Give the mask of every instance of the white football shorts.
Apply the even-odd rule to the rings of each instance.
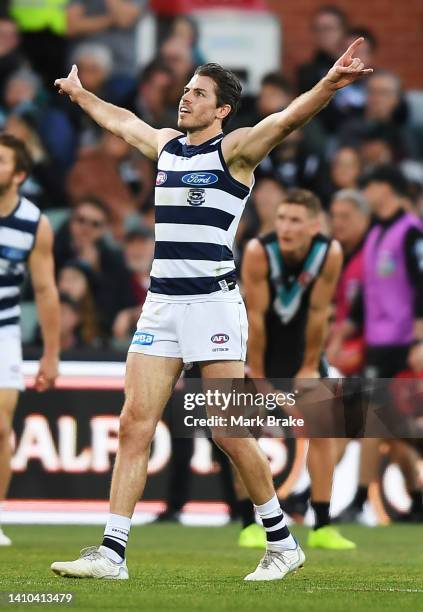
[[[238,292],[232,301],[194,301],[190,303],[161,301],[147,297],[129,351],[158,356],[181,358],[185,364],[204,361],[235,360],[245,361],[248,327],[246,309],[241,297]]]
[[[17,325],[0,327],[0,389],[13,389],[24,390],[25,386],[22,370],[22,354],[20,328]]]

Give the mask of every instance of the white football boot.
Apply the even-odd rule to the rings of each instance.
[[[246,581],[263,581],[278,580],[283,578],[288,574],[295,571],[303,566],[305,560],[305,556],[299,544],[297,542],[297,548],[292,550],[286,550],[278,552],[267,550],[264,556],[259,563],[255,571],[247,575],[244,579]]]
[[[117,563],[111,560],[102,552],[98,548],[93,546],[81,550],[80,556],[77,560],[65,562],[55,562],[51,564],[51,569],[57,576],[80,578],[109,579],[124,580],[129,578],[128,571],[125,560],[121,563]]]
[[[11,539],[7,536],[6,536],[1,528],[0,529],[0,546],[10,546],[12,543]]]

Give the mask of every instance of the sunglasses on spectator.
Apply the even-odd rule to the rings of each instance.
[[[99,229],[103,227],[104,226],[104,222],[99,220],[91,219],[87,217],[80,215],[75,215],[72,219],[78,223],[78,224],[88,226],[94,229]]]

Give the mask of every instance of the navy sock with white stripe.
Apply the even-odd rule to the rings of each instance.
[[[297,544],[290,532],[288,528],[276,494],[269,501],[264,504],[256,506],[255,507],[262,521],[266,532],[267,544],[267,549],[273,551],[278,552],[284,550],[292,550],[296,548]]]
[[[131,523],[131,519],[122,515],[110,514],[106,523],[102,545],[101,545],[100,549],[108,558],[117,563],[121,563],[125,557],[125,551],[128,539]]]

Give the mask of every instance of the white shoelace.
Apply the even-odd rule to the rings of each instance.
[[[90,546],[92,547],[87,547],[81,550],[80,553],[80,558],[83,558],[91,560],[95,560],[100,558],[104,558],[105,557],[101,554],[96,546]]]
[[[275,562],[276,559],[280,560],[285,566],[289,567],[290,561],[285,555],[285,551],[278,552],[267,550],[264,556],[260,562],[260,567],[264,569],[268,569],[271,564],[274,563],[277,565]]]

